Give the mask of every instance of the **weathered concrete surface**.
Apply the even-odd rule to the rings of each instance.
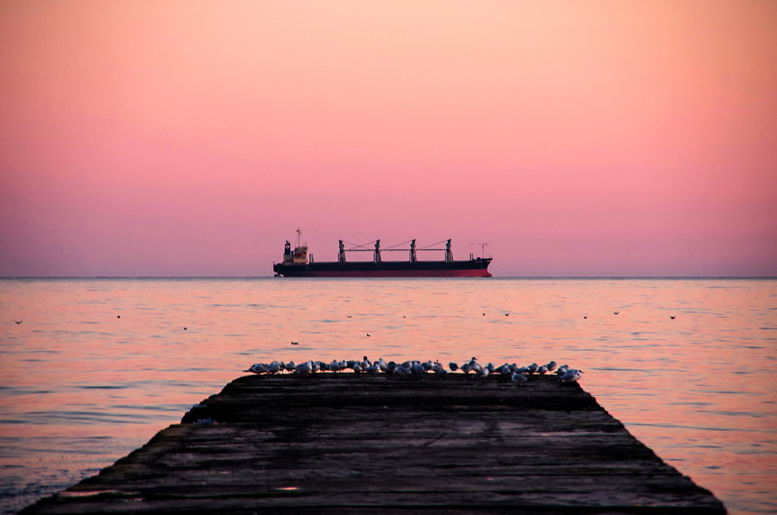
[[[499,377],[477,379],[459,374],[442,379],[435,376],[402,376],[339,374],[321,374],[304,378],[293,375],[241,377],[185,415],[181,424],[170,426],[138,450],[76,486],[31,506],[24,513],[172,512],[307,513],[614,513],[726,513],[719,500],[665,463],[630,434],[577,384],[560,384],[552,377],[533,376],[526,386],[517,387]]]

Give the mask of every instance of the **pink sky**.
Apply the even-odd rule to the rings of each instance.
[[[640,1],[256,1],[15,1],[0,4],[0,275],[270,275],[272,259],[280,259],[283,242],[301,226],[317,260],[335,259],[338,238],[361,242],[380,237],[385,245],[415,237],[422,243],[453,237],[455,256],[463,258],[489,240],[495,275],[777,275],[777,1]]]

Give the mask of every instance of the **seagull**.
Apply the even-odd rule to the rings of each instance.
[[[550,361],[549,363],[544,366],[547,367],[547,371],[550,372],[554,371],[556,369],[557,365],[558,364],[554,361]]]
[[[517,385],[526,383],[529,379],[524,375],[516,371],[511,376],[511,381]]]
[[[459,367],[457,363],[455,362],[450,362],[449,364],[449,368],[454,372],[458,370]]]
[[[280,365],[278,361],[274,361],[269,365],[268,369],[268,373],[274,374],[278,373],[281,369]]]
[[[581,377],[582,371],[574,369],[569,369],[561,378],[561,382],[575,382]]]
[[[258,363],[254,364],[247,370],[246,371],[255,373],[257,374],[266,373],[268,372],[267,365],[261,363]]]
[[[289,361],[291,362],[286,363],[286,370],[290,372],[294,371],[296,368],[295,362],[293,361]]]
[[[548,372],[548,367],[544,365],[538,368],[537,371],[540,375],[543,375]]]
[[[528,368],[529,372],[533,374],[534,373],[538,370],[539,367],[538,367],[537,363],[533,363],[528,366]]]
[[[414,374],[426,374],[426,370],[418,361],[414,362],[411,369]]]
[[[505,313],[505,315],[503,316],[507,317],[511,314],[509,313]]]

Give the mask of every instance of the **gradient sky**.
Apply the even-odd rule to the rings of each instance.
[[[0,275],[268,275],[284,244],[300,226],[318,261],[336,258],[337,238],[363,243],[380,236],[385,246],[414,237],[422,244],[453,237],[455,256],[462,258],[488,240],[496,275],[777,275],[777,2],[766,0],[318,1],[63,1],[7,0],[0,9]]]

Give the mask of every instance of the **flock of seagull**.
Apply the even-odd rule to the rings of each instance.
[[[584,371],[571,368],[566,364],[559,367],[554,360],[542,366],[535,363],[525,366],[506,363],[500,366],[495,366],[491,363],[482,366],[474,356],[460,365],[450,361],[448,370],[438,361],[426,361],[410,360],[399,363],[392,361],[387,362],[382,358],[372,362],[365,356],[360,360],[334,360],[329,363],[309,360],[301,363],[277,361],[269,363],[255,363],[244,372],[273,375],[286,372],[303,376],[323,372],[337,373],[347,371],[354,373],[405,375],[435,374],[441,376],[460,372],[466,375],[471,373],[478,378],[484,378],[495,373],[508,378],[517,385],[526,384],[529,375],[536,374],[540,375],[555,374],[560,382],[569,383],[578,381]]]

